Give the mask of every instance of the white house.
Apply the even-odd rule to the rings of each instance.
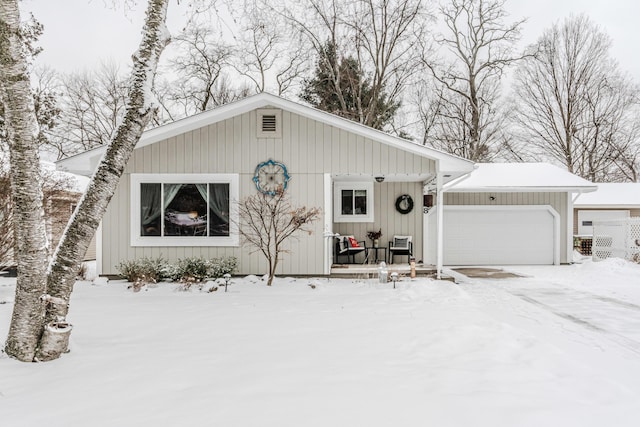
[[[602,220],[622,219],[632,217],[640,217],[640,183],[597,183],[597,191],[590,193],[579,195],[574,203],[574,234],[581,236],[591,236],[593,233],[593,221]]]
[[[383,230],[383,243],[395,235],[412,236],[414,257],[442,268],[443,263],[456,264],[555,263],[570,262],[567,254],[572,194],[596,189],[591,184],[572,175],[552,169],[559,182],[541,181],[550,174],[547,166],[505,165],[511,172],[501,184],[496,182],[486,187],[475,184],[483,175],[484,164],[466,179],[476,166],[470,161],[393,136],[319,110],[263,93],[145,132],[135,150],[98,231],[97,264],[99,274],[116,274],[116,264],[127,259],[162,256],[170,261],[189,256],[216,257],[230,255],[238,257],[240,274],[263,273],[267,267],[261,256],[242,248],[237,231],[237,200],[260,191],[272,191],[272,186],[284,185],[296,204],[322,207],[322,221],[315,225],[313,234],[290,242],[289,253],[280,264],[278,274],[329,274],[334,260],[334,235],[352,235],[363,242],[368,231]],[[57,167],[90,176],[105,150],[101,147],[61,161]],[[495,250],[492,256],[485,256],[488,247],[512,244],[507,238],[497,239],[495,234],[505,234],[499,226],[509,227],[506,234],[517,234],[534,249],[523,258],[502,258],[512,253],[510,249]],[[537,181],[517,180],[521,168],[531,168],[531,174],[539,174]],[[554,234],[548,240],[536,240],[541,228]],[[482,234],[476,218],[493,224]],[[546,257],[533,256],[546,250]],[[495,209],[503,204],[502,215]]]

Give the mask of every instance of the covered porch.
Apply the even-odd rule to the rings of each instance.
[[[445,183],[465,175],[461,173],[436,172],[438,162],[433,162],[433,167],[425,172],[325,175],[325,216],[324,235],[326,243],[326,273],[332,276],[377,274],[377,267],[383,260],[388,266],[390,271],[396,271],[402,275],[409,274],[409,259],[414,258],[418,275],[436,274],[443,269],[440,261],[427,251],[441,247],[438,227],[429,226],[429,222],[442,217],[442,189]],[[411,251],[396,251],[397,243],[409,239]],[[350,251],[344,249],[350,242],[357,246]],[[382,235],[374,239],[376,233]]]

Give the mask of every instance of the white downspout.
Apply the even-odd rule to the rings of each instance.
[[[326,233],[333,233],[333,215],[332,196],[333,192],[332,187],[332,181],[331,174],[325,173],[323,178],[324,184],[324,228],[325,234],[323,240],[324,263],[323,268],[323,273],[326,275],[330,275],[333,262],[333,245],[334,241],[333,234],[330,235]]]
[[[443,181],[442,172],[438,171],[436,177],[436,209],[437,231],[437,247],[436,270],[436,278],[441,280],[443,265],[443,250],[444,246],[443,237],[443,187]]]
[[[567,257],[566,262],[572,265],[573,261],[573,247],[574,249],[573,240],[574,218],[574,209],[573,204],[576,198],[572,198],[572,194],[567,192],[567,212],[566,216],[567,220],[567,234],[566,238],[567,252]]]
[[[103,223],[101,220],[96,231],[95,237],[96,251],[96,276],[98,277],[103,274],[103,259],[102,261],[103,251],[102,245],[103,243]]]

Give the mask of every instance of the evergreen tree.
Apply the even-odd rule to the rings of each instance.
[[[384,89],[376,91],[355,57],[349,56],[339,58],[336,44],[328,40],[323,48],[317,63],[314,75],[311,79],[305,81],[300,98],[314,107],[369,126],[378,129],[382,129],[391,122],[401,103],[389,101]]]

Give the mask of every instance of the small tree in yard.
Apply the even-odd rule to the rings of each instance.
[[[259,193],[243,199],[239,204],[239,214],[241,222],[239,229],[245,245],[256,247],[253,252],[260,251],[267,260],[269,267],[267,286],[271,286],[279,260],[282,254],[288,252],[283,245],[286,240],[298,232],[312,233],[310,225],[320,217],[320,209],[316,207],[310,208],[293,206],[288,195],[282,189],[272,196],[264,193]]]

